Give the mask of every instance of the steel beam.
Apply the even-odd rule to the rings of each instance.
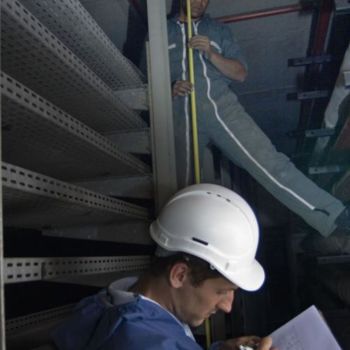
[[[114,91],[114,94],[126,105],[131,109],[136,110],[147,110],[149,109],[148,102],[148,96],[147,89],[145,86],[144,88],[130,89],[118,90]]]
[[[124,56],[100,27],[96,21],[79,0],[57,0],[43,1],[21,0],[22,5],[55,35],[104,81],[109,86],[114,90],[129,88],[141,87],[143,83],[142,76],[130,61]],[[122,1],[116,1],[116,3],[122,3]]]
[[[306,130],[305,133],[305,137],[309,138],[313,138],[326,137],[331,136],[335,134],[335,130],[333,129],[328,128],[324,128],[322,129],[314,129]]]
[[[153,182],[151,176],[134,176],[130,177],[114,177],[102,178],[80,182],[74,184],[88,189],[108,196],[117,197],[137,198],[146,199],[153,199]]]
[[[146,124],[135,111],[130,109],[120,101],[109,86],[77,56],[28,11],[20,2],[11,0],[2,0],[1,5],[1,24],[2,58],[1,62],[3,70],[12,77],[17,79],[56,105],[94,129],[100,132],[130,128],[146,127]],[[47,6],[40,6],[46,10]],[[56,14],[52,16],[56,18]]]
[[[123,243],[133,244],[150,245],[154,244],[151,239],[149,233],[149,227],[150,223],[145,221],[135,221],[131,222],[122,222],[116,225],[93,225],[77,227],[72,227],[53,229],[45,229],[42,231],[43,235],[49,236],[88,240],[105,241]]]
[[[308,173],[311,175],[321,174],[338,173],[342,172],[346,170],[346,167],[341,165],[326,165],[328,166],[310,167],[309,166]]]
[[[151,154],[150,133],[149,129],[137,129],[135,130],[126,130],[110,133],[103,134],[105,137],[114,143],[118,146],[119,150],[129,153],[140,154]]]
[[[119,272],[128,273],[137,271],[138,272],[147,268],[150,258],[147,256],[98,256],[96,257],[68,257],[58,258],[54,257],[36,258],[9,258],[5,259],[5,271],[4,275],[5,283],[15,283],[44,280],[49,281],[55,280],[62,277],[62,281],[68,276],[75,278],[82,275],[93,275],[115,273]]]
[[[150,167],[145,164],[135,157],[123,151],[112,142],[88,126],[57,107],[44,98],[6,74],[1,71],[2,121],[7,126],[3,130],[3,157],[6,162],[11,163],[64,180],[78,180],[96,177],[103,175],[120,176],[145,174],[150,173]]]
[[[23,344],[25,344],[27,349],[46,349],[42,346],[39,348],[36,347],[43,344],[48,344],[51,340],[50,335],[53,329],[57,327],[59,323],[68,318],[73,312],[75,304],[71,304],[46,310],[11,319],[6,322],[6,340],[8,348],[13,349],[19,349],[23,348]],[[49,350],[53,350],[55,348],[50,347]]]
[[[327,128],[321,128],[323,129],[318,129],[300,130],[296,130],[290,131],[286,134],[290,137],[298,137],[302,135],[303,136],[307,138],[316,138],[333,136],[335,133],[335,129]]]
[[[337,15],[340,14],[346,14],[350,13],[350,5],[349,0],[335,0],[335,10]]]
[[[2,198],[2,180],[1,180],[0,191],[0,349],[5,349],[5,313],[4,290],[4,279],[3,281],[4,276],[3,255],[3,221]],[[2,143],[1,141],[2,137],[0,132],[0,161],[2,152],[1,147]],[[2,170],[0,166],[0,180],[2,177]],[[0,113],[0,122],[1,120],[1,111]]]
[[[155,185],[155,198],[156,206],[158,210],[177,189],[176,169],[175,158],[175,146],[173,124],[170,72],[168,52],[168,40],[166,18],[166,4],[164,0],[148,0],[147,2],[149,33],[149,61],[148,59],[150,107],[151,127],[152,150]]]
[[[288,62],[288,66],[291,67],[296,67],[305,66],[313,64],[319,64],[328,63],[332,61],[332,55],[328,55],[324,54],[326,55],[321,55],[313,56],[298,58],[289,59]]]
[[[12,165],[2,162],[2,180],[4,184],[4,204],[6,223],[10,227],[36,228],[51,227],[61,227],[88,224],[114,223],[119,221],[130,220],[147,220],[149,214],[148,210],[140,206],[124,201],[106,196],[72,184],[64,182]]]
[[[323,98],[326,98],[330,96],[330,91],[328,90],[315,90],[313,91],[302,91],[300,92],[287,94],[287,100],[294,100],[296,99],[301,101],[306,100],[311,100]]]

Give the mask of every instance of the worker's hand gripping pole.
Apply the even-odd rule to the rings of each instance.
[[[199,150],[198,143],[198,136],[197,119],[196,100],[195,85],[194,72],[193,49],[188,45],[188,57],[189,73],[190,83],[192,84],[193,88],[190,95],[191,105],[192,127],[193,149],[194,163],[194,167],[195,183],[201,183],[200,172]],[[187,2],[186,6],[187,10],[187,21],[188,31],[187,29],[188,37],[188,43],[192,37],[192,25],[191,4],[190,0],[186,0]],[[211,344],[211,337],[210,322],[208,318],[205,322],[206,348],[209,349]]]
[[[198,144],[198,136],[197,119],[196,100],[195,83],[194,72],[193,49],[188,45],[188,55],[189,75],[190,83],[192,84],[193,88],[190,95],[191,106],[192,126],[193,149],[194,163],[194,167],[195,183],[201,183],[200,174],[199,149]],[[188,43],[192,37],[192,26],[191,7],[190,0],[186,0],[187,2],[187,9]]]

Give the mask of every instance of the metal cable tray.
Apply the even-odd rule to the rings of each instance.
[[[2,0],[1,5],[2,16],[1,20],[2,42],[2,66],[4,71],[29,87],[86,124],[100,132],[134,128],[144,128],[146,124],[137,113],[128,108],[98,76],[94,73],[35,18],[17,1],[9,0]]]
[[[40,325],[44,326],[45,324],[53,322],[57,323],[63,319],[67,318],[73,311],[76,304],[69,304],[66,305],[38,312],[10,319],[6,321],[6,333],[7,337],[15,337],[24,330],[29,329],[36,327]]]
[[[112,142],[50,103],[4,73],[1,73],[2,115],[3,145],[3,157],[6,162],[13,163],[50,176],[65,180],[74,180],[112,175],[120,176],[150,173],[149,167],[135,157],[120,151]]]
[[[121,53],[99,26],[90,14],[78,0],[57,0],[53,1],[33,0],[21,0],[21,3],[70,49],[81,59],[109,86],[114,90],[135,88],[139,88],[143,86],[143,82],[141,76],[136,67],[125,57]]]
[[[35,348],[39,345],[45,344],[51,342],[51,332],[63,321],[69,318],[72,314],[76,304],[70,304],[34,313],[10,319],[6,321],[6,341],[8,349],[18,349],[23,348],[23,344],[26,344],[26,349],[31,349]]]
[[[9,164],[2,162],[2,175],[4,206],[4,225],[10,227],[37,228],[50,228],[89,224],[90,223],[114,223],[119,220],[123,220],[148,219],[148,212],[145,208],[116,199],[76,186]]]
[[[6,258],[4,263],[5,269],[5,283],[18,283],[44,280],[47,281],[65,281],[67,278],[79,280],[81,276],[88,275],[102,275],[114,273],[133,273],[142,271],[146,269],[150,262],[150,257],[145,255],[135,255],[133,256],[108,256],[86,257],[54,257],[32,258],[27,257],[21,258]],[[111,281],[115,280],[115,275],[110,275]]]

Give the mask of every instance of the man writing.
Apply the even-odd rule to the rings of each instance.
[[[215,21],[205,14],[209,0],[190,0],[194,35],[188,43],[186,33],[187,21],[186,1],[180,2],[178,13],[168,21],[169,54],[172,86],[177,163],[179,171],[179,182],[183,185],[190,183],[191,156],[190,145],[190,122],[188,94],[194,87],[196,91],[199,145],[200,155],[203,156],[205,147],[210,143],[215,144],[228,159],[246,170],[263,186],[280,201],[297,214],[324,236],[328,236],[338,228],[349,233],[350,223],[350,210],[337,199],[319,187],[295,167],[288,157],[277,151],[268,138],[239,103],[236,96],[229,86],[232,81],[244,81],[247,75],[247,66],[237,44],[228,27]],[[195,87],[191,86],[188,78],[187,59],[187,46],[194,48]],[[205,172],[201,177],[206,183]]]
[[[259,237],[258,226],[253,212],[247,203],[238,195],[230,190],[217,185],[201,184],[185,188],[170,199],[150,228],[151,237],[158,245],[156,256],[147,272],[139,278],[126,278],[112,283],[108,289],[82,301],[71,319],[56,330],[53,337],[56,347],[60,350],[196,350],[202,349],[195,340],[190,328],[199,326],[212,314],[218,311],[230,312],[235,294],[239,288],[252,291],[258,289],[264,281],[264,270],[255,258]],[[242,346],[249,346],[261,350],[271,350],[271,338],[262,338],[251,336],[214,343],[210,350],[238,350]]]

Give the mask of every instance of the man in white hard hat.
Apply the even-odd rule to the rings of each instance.
[[[170,199],[150,228],[151,235],[158,246],[154,260],[146,273],[139,278],[126,278],[112,283],[108,288],[97,295],[83,300],[79,305],[73,318],[55,331],[53,339],[57,348],[61,350],[142,350],[197,350],[202,349],[195,340],[190,328],[199,326],[214,313],[221,310],[227,313],[231,311],[235,292],[239,288],[251,291],[257,290],[264,282],[264,270],[255,258],[259,237],[258,225],[254,214],[249,206],[240,196],[228,189],[217,185],[201,184],[185,188]],[[211,350],[235,350],[250,346],[255,349],[264,350],[272,349],[271,339],[249,336],[220,342],[212,345]]]

